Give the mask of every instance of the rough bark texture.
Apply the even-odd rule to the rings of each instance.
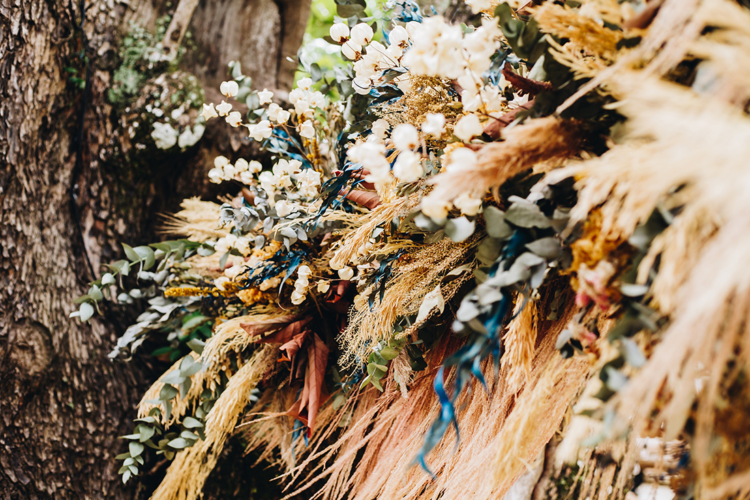
[[[92,266],[99,273],[99,264],[120,256],[119,242],[148,243],[157,225],[156,213],[175,209],[178,199],[206,191],[205,173],[214,154],[244,147],[240,137],[226,135],[219,123],[209,128],[201,142],[186,152],[145,165],[133,173],[127,163],[107,157],[106,150],[121,142],[117,117],[105,97],[116,64],[118,41],[131,20],[152,28],[156,19],[176,6],[160,0],[89,0],[83,24],[80,0],[0,0],[0,388],[0,498],[131,498],[147,495],[143,487],[121,485],[114,456],[123,451],[123,442],[115,438],[129,431],[142,389],[158,375],[146,360],[114,364],[106,358],[126,318],[109,315],[84,325],[67,317],[76,308],[70,300],[86,292]],[[238,60],[261,87],[288,89],[292,79],[285,56],[294,55],[303,35],[310,0],[202,0],[191,21],[197,49],[185,57],[184,69],[196,75],[206,89],[225,78],[227,61]],[[82,77],[90,69],[87,91],[70,83],[67,68],[76,68]],[[159,466],[145,484],[158,482]],[[85,48],[90,61],[80,58]]]

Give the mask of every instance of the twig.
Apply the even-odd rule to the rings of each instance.
[[[200,0],[180,0],[164,37],[162,44],[164,54],[172,58],[176,56],[179,47],[182,39],[190,23],[193,13]]]

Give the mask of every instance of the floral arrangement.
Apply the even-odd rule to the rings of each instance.
[[[327,41],[340,45],[345,64],[325,71],[301,61],[306,74],[286,98],[252,88],[237,64],[220,89],[226,100],[203,105],[202,117],[244,129],[274,160],[270,163],[218,155],[208,177],[240,193],[221,204],[189,198],[164,230],[183,238],[131,248],[80,299],[79,319],[89,320],[105,298],[146,307],[117,343],[111,357],[131,357],[146,341],[163,343],[155,353],[175,363],[143,397],[120,471],[125,482],[139,472],[149,448],[173,461],[153,498],[197,499],[227,440],[237,435],[265,461],[281,467],[289,496],[306,492],[314,498],[499,498],[509,492],[528,499],[534,487],[546,497],[620,497],[657,491],[660,495],[740,498],[749,494],[748,360],[747,194],[749,146],[750,11],[730,0],[679,1],[467,2],[480,21],[475,26],[457,25],[438,15],[424,15],[412,0],[387,3],[379,24],[366,16],[364,1],[337,2],[339,17]],[[249,113],[236,111],[236,102],[248,103]]]

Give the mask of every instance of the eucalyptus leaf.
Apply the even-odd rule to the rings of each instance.
[[[505,213],[496,207],[492,206],[487,206],[484,211],[483,215],[486,223],[486,228],[488,235],[494,238],[507,238],[512,234],[513,230],[511,226],[506,223],[505,218]]]
[[[537,205],[525,200],[519,200],[511,205],[505,215],[505,220],[519,227],[528,228],[536,227],[543,229],[551,227],[550,222]]]
[[[464,241],[474,233],[475,227],[475,221],[469,221],[466,217],[462,217],[455,219],[449,219],[444,228],[445,234],[453,241],[458,243]]]
[[[130,455],[133,457],[140,455],[143,451],[144,449],[144,445],[138,442],[133,441],[128,444],[129,448]]]
[[[558,258],[562,253],[562,247],[556,237],[546,237],[534,241],[526,245],[527,248],[537,255],[548,260],[553,260]]]

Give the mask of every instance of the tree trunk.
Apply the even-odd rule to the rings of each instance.
[[[186,151],[143,160],[136,169],[122,156],[110,154],[130,147],[118,112],[106,99],[118,61],[117,46],[131,21],[153,29],[158,18],[176,8],[176,0],[89,0],[84,16],[80,0],[0,0],[0,315],[0,494],[0,498],[130,498],[145,496],[146,491],[136,492],[135,480],[125,488],[120,481],[114,456],[124,451],[124,442],[115,438],[130,431],[136,405],[145,387],[160,374],[146,357],[127,364],[110,361],[107,356],[128,318],[110,312],[86,325],[67,317],[75,308],[71,299],[86,293],[93,269],[100,276],[100,264],[120,257],[120,240],[139,245],[153,240],[159,221],[153,214],[175,210],[180,198],[207,193],[205,174],[214,155],[247,147],[240,136],[227,136],[225,125],[213,120],[200,143]],[[194,47],[186,54],[182,69],[195,75],[206,90],[226,79],[226,63],[237,59],[260,88],[290,89],[293,66],[285,58],[294,55],[302,39],[310,0],[202,0],[192,18]],[[158,482],[158,470],[145,483]],[[81,80],[68,81],[72,74]]]

